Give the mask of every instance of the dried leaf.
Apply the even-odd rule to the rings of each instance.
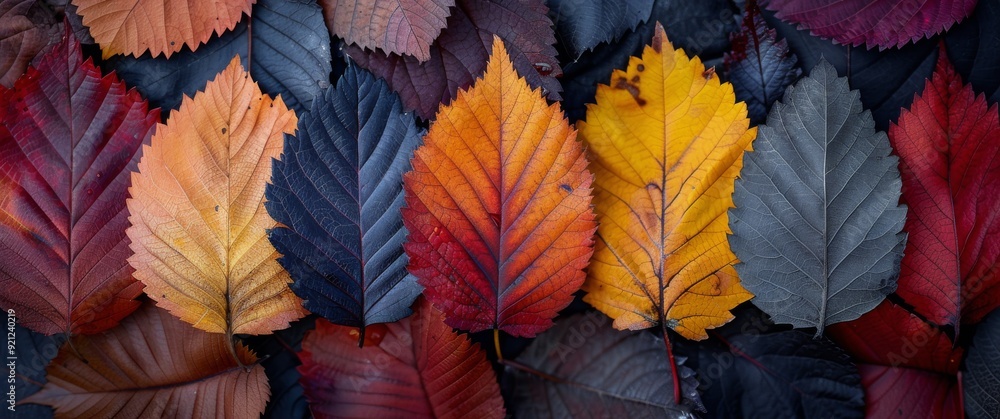
[[[282,255],[279,261],[293,279],[292,289],[304,302],[305,308],[336,324],[362,328],[377,323],[393,322],[411,314],[409,307],[422,290],[414,277],[408,274],[403,246],[406,234],[400,211],[404,201],[402,175],[410,169],[409,159],[420,142],[421,133],[412,114],[403,114],[400,100],[384,82],[352,65],[336,86],[313,102],[313,108],[299,120],[298,137],[287,136],[281,160],[274,163],[272,179],[266,190],[266,208],[279,224],[269,235],[271,242]]]
[[[128,205],[132,225],[127,231],[134,254],[128,261],[136,270],[135,277],[146,285],[146,293],[162,307],[199,329],[214,333],[241,334],[268,334],[305,315],[300,302],[288,287],[289,275],[277,262],[278,253],[267,239],[266,230],[277,225],[264,209],[264,189],[271,172],[272,159],[279,157],[284,134],[293,134],[297,120],[295,114],[286,108],[280,97],[273,99],[262,93],[237,58],[192,99],[185,97],[180,109],[172,113],[165,126],[159,125],[133,176]]]
[[[186,46],[194,51],[212,36],[234,28],[244,14],[249,14],[254,0],[72,0],[84,24],[88,27],[93,38],[101,47],[104,59],[119,54],[139,56],[148,50],[153,58],[163,54],[168,58]]]
[[[368,332],[369,343],[363,348],[357,348],[357,329],[334,325],[324,320],[317,321],[317,328],[308,334],[302,345],[301,380],[314,415],[320,418],[345,417],[373,417],[504,418],[503,403],[494,373],[482,350],[462,335],[456,333],[442,321],[442,314],[423,299],[418,299],[412,316],[395,323],[379,326],[380,333]]]
[[[465,330],[500,329],[517,336],[531,337],[550,327],[557,312],[569,304],[584,279],[584,270],[593,250],[594,215],[590,207],[592,175],[587,171],[583,149],[557,104],[551,105],[516,72],[502,41],[497,36],[485,75],[466,91],[462,91],[452,104],[441,108],[422,145],[415,152],[412,171],[403,176],[407,207],[403,209],[403,220],[410,234],[405,249],[410,259],[409,271],[416,275],[429,301],[445,312],[448,325]]]
[[[15,310],[23,326],[50,336],[56,333],[81,334],[96,333],[112,327],[140,305],[134,299],[141,294],[142,284],[135,281],[127,261],[130,245],[125,233],[128,223],[125,202],[131,172],[140,158],[140,147],[151,136],[160,112],[151,110],[135,90],[129,90],[113,73],[104,77],[91,61],[82,59],[79,42],[67,31],[64,40],[43,56],[39,64],[16,82],[12,91],[0,86],[0,291],[0,306]]]
[[[744,150],[749,150],[757,129],[749,128],[745,104],[736,103],[731,84],[721,84],[713,72],[708,74],[698,58],[689,59],[683,50],[675,50],[660,26],[641,58],[633,58],[627,70],[613,72],[611,85],[598,87],[597,104],[589,107],[586,121],[579,123],[581,137],[589,148],[593,161],[590,168],[595,172],[595,207],[600,225],[595,252],[584,289],[588,292],[585,300],[613,318],[615,328],[638,330],[658,325],[674,330],[689,339],[705,339],[709,330],[733,319],[730,309],[752,297],[742,288],[733,265],[736,261],[726,239],[733,182],[741,167]]]
[[[150,303],[125,320],[117,327],[101,335],[76,338],[64,347],[48,367],[47,376],[49,382],[37,393],[23,402],[53,406],[57,417],[104,417],[127,418],[172,417],[205,418],[226,417],[241,418],[256,417],[263,411],[269,395],[269,389],[263,366],[253,364],[257,357],[241,344],[236,344],[231,354],[226,336],[198,331]]]
[[[856,319],[874,308],[895,288],[907,235],[902,231],[907,209],[899,204],[901,183],[897,162],[885,134],[875,130],[871,114],[863,109],[858,92],[850,90],[846,78],[840,78],[831,64],[821,61],[808,76],[789,88],[781,102],[773,106],[765,125],[760,126],[754,152],[748,153],[733,196],[735,208],[730,211],[731,247],[741,262],[736,266],[745,287],[755,295],[753,303],[767,313],[778,323],[788,323],[800,328],[815,328],[818,337],[827,325]]]
[[[379,49],[386,54],[411,55],[421,62],[430,58],[430,46],[445,27],[447,18],[450,14],[450,8],[455,5],[455,0],[321,0],[327,24],[332,34],[341,37],[347,42],[371,50]]]

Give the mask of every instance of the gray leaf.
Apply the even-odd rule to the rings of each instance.
[[[671,366],[662,342],[650,333],[617,331],[611,327],[611,320],[598,312],[576,315],[558,322],[556,326],[541,335],[517,358],[518,362],[542,372],[560,382],[545,380],[508,367],[515,384],[511,410],[517,418],[563,418],[586,417],[631,418],[694,418],[689,403],[701,404],[697,394],[697,381],[692,370],[682,366],[682,359],[677,358],[685,404],[674,403]]]
[[[897,157],[890,155],[891,147],[885,133],[876,131],[870,112],[862,109],[858,92],[850,90],[846,78],[838,78],[835,68],[823,60],[803,79],[787,90],[781,102],[774,105],[754,144],[755,151],[745,154],[745,165],[735,186],[734,209],[730,210],[731,247],[741,262],[736,267],[744,286],[755,295],[753,302],[779,323],[789,323],[796,327],[815,327],[819,336],[826,325],[853,320],[872,309],[895,289],[905,240],[904,226],[906,207],[898,205],[901,188]]]

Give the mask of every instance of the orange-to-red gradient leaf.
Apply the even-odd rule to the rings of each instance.
[[[159,118],[159,110],[148,111],[147,104],[134,89],[130,90],[113,74],[103,76],[90,60],[83,60],[78,40],[67,30],[62,41],[43,56],[37,68],[29,68],[10,91],[0,85],[0,308],[15,310],[19,324],[48,335],[59,333],[80,334],[96,333],[112,327],[140,305],[133,299],[141,294],[142,284],[135,281],[127,261],[130,247],[125,233],[128,223],[125,203],[130,176],[139,159],[141,145],[149,139]]]
[[[969,85],[965,85],[942,49],[934,74],[909,108],[902,111],[898,123],[890,126],[889,138],[900,158],[900,170],[903,182],[902,201],[909,207],[905,229],[909,235],[902,261],[897,293],[919,314],[935,324],[952,328],[958,336],[961,324],[975,324],[1000,305],[1000,187],[1000,115],[996,104],[990,106],[983,95],[977,95]]]
[[[288,109],[279,97],[273,100],[262,93],[236,56],[222,72],[192,99],[185,96],[179,109],[171,113],[166,125],[159,125],[133,176],[128,203],[130,226],[127,231],[134,255],[129,258],[136,277],[146,285],[146,293],[162,307],[199,329],[211,332],[233,334],[266,334],[285,327],[305,314],[300,301],[289,288],[290,276],[277,262],[278,253],[267,238],[267,230],[277,225],[264,209],[264,190],[271,173],[272,160],[280,157],[284,135],[293,133],[297,122],[294,112]]]
[[[650,45],[644,48],[641,59],[633,56],[626,71],[616,70],[611,76],[611,84],[598,86],[595,105],[589,105],[585,122],[579,123],[581,137],[589,148],[595,179],[595,207],[600,225],[597,235],[594,258],[588,270],[585,300],[614,319],[615,328],[638,330],[658,325],[673,330],[689,339],[706,339],[706,330],[723,325],[734,317],[729,310],[753,296],[742,287],[734,266],[737,261],[727,241],[729,208],[733,206],[734,181],[742,167],[743,155],[755,137],[757,128],[750,128],[745,103],[736,102],[733,87],[705,69],[699,58],[689,59],[684,51],[674,48],[659,25]]]
[[[369,326],[364,347],[357,347],[358,331],[355,327],[339,326],[322,319],[317,321],[315,330],[308,334],[302,344],[300,373],[302,384],[312,412],[317,418],[369,417],[374,418],[504,418],[504,404],[494,372],[483,351],[466,337],[455,332],[443,322],[442,313],[419,297],[414,306],[414,315],[398,322]]]
[[[412,162],[413,171],[403,176],[407,207],[403,209],[404,222],[410,233],[405,249],[410,258],[410,270],[424,287],[426,297],[446,314],[449,326],[467,330],[499,329],[518,336],[531,337],[551,326],[553,316],[570,302],[584,279],[584,270],[592,253],[592,237],[595,229],[594,216],[590,207],[592,179],[582,147],[557,104],[549,105],[537,89],[533,89],[518,75],[502,42],[496,37],[485,75],[468,90],[460,92],[453,104],[442,107]]]
[[[117,327],[101,335],[79,337],[64,345],[47,369],[47,383],[40,391],[24,401],[52,406],[59,418],[244,418],[257,417],[263,412],[270,393],[264,367],[256,363],[256,356],[242,344],[236,344],[231,354],[227,337],[197,330],[151,304],[147,304]]]
[[[91,35],[101,48],[104,59],[116,54],[140,56],[148,50],[154,58],[163,53],[167,59],[185,45],[193,51],[211,38],[213,34],[220,34],[235,27],[244,14],[249,14],[254,0],[72,0],[85,26],[89,27]]]

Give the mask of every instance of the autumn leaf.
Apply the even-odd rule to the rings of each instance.
[[[733,196],[735,208],[730,211],[731,247],[741,262],[736,266],[745,287],[755,295],[752,303],[767,313],[778,323],[787,323],[799,328],[816,328],[816,336],[820,336],[827,325],[856,319],[876,306],[895,289],[906,236],[902,231],[907,209],[899,204],[901,182],[896,160],[885,134],[875,130],[871,114],[863,109],[858,92],[850,90],[846,78],[841,78],[830,64],[822,60],[807,76],[788,89],[782,100],[773,106],[765,124],[760,126],[754,152],[748,153]]]
[[[132,225],[127,231],[134,254],[128,261],[136,269],[135,276],[146,285],[146,293],[162,307],[199,329],[213,333],[242,334],[268,334],[305,315],[300,302],[288,287],[289,275],[277,262],[277,252],[267,239],[266,230],[277,225],[264,209],[264,189],[271,172],[272,159],[279,157],[284,135],[293,133],[297,122],[295,114],[286,108],[280,97],[273,100],[262,93],[236,57],[230,65],[193,98],[185,98],[180,108],[171,114],[165,125],[159,125],[132,178],[131,198],[127,201]]]
[[[409,271],[416,275],[429,301],[445,312],[447,325],[464,330],[500,329],[517,336],[531,337],[550,327],[557,312],[569,304],[585,276],[583,271],[593,251],[594,216],[590,207],[592,175],[586,169],[587,162],[575,131],[568,125],[558,105],[549,105],[537,89],[533,90],[515,70],[503,42],[497,36],[485,74],[469,90],[461,91],[453,103],[442,108],[412,160],[413,170],[403,176],[407,207],[401,211],[410,237],[404,248],[410,259]]]
[[[415,111],[421,118],[432,119],[440,104],[452,102],[460,89],[466,89],[486,69],[494,36],[501,37],[513,61],[516,71],[534,87],[541,87],[550,99],[559,100],[560,85],[557,79],[561,72],[553,45],[555,41],[551,21],[546,15],[547,10],[540,0],[457,0],[447,20],[446,27],[431,46],[428,60],[420,60],[412,56],[388,55],[380,51],[368,52],[357,46],[349,46],[345,50],[352,60],[388,82],[389,86],[400,95],[405,107]]]
[[[510,401],[516,417],[550,417],[554,418],[589,417],[649,417],[696,418],[689,403],[681,404],[672,399],[671,366],[661,348],[662,342],[651,333],[641,332],[622,333],[611,327],[609,319],[601,313],[590,312],[562,319],[558,324],[535,339],[515,361],[506,363],[508,376],[514,381],[514,393]],[[682,388],[686,401],[698,398],[698,383],[693,371],[681,364]]]
[[[341,37],[347,42],[371,50],[379,49],[387,54],[411,55],[421,62],[430,58],[430,46],[445,27],[447,18],[450,14],[450,8],[455,5],[455,0],[321,0],[327,24],[332,34]]]
[[[742,166],[743,150],[749,150],[757,129],[749,128],[745,104],[736,103],[731,84],[721,84],[713,73],[707,73],[699,58],[689,59],[683,50],[675,50],[660,27],[640,58],[633,58],[626,71],[614,71],[611,84],[598,87],[597,104],[589,106],[586,121],[579,123],[581,137],[589,149],[595,178],[595,207],[600,225],[597,233],[596,248],[584,289],[588,293],[585,300],[614,319],[615,328],[639,330],[657,325],[672,329],[689,339],[706,339],[706,330],[732,320],[729,310],[752,296],[741,286],[733,265],[736,261],[727,243],[727,211],[732,204],[733,181]]]
[[[380,333],[369,332],[370,343],[361,348],[356,345],[358,331],[354,328],[334,325],[324,320],[317,321],[316,329],[307,335],[302,345],[301,380],[313,414],[320,418],[347,417],[375,417],[504,418],[504,405],[494,373],[483,351],[464,336],[456,333],[442,321],[442,314],[420,297],[415,305],[415,314],[398,322],[379,327]]]
[[[118,54],[139,56],[148,50],[153,57],[163,54],[168,58],[185,46],[194,51],[212,36],[234,28],[244,14],[249,14],[252,4],[257,0],[185,0],[181,1],[159,0],[72,0],[84,25],[90,28],[90,32],[94,39],[101,47],[103,59]]]
[[[909,109],[904,109],[897,124],[890,126],[889,137],[899,157],[903,182],[902,199],[909,207],[906,228],[909,238],[902,263],[898,294],[920,314],[934,324],[954,328],[954,336],[959,334],[960,324],[974,324],[1000,305],[1000,277],[997,273],[1000,258],[1000,215],[1000,141],[1000,118],[996,105],[989,106],[982,95],[977,96],[969,86],[964,84],[942,51],[932,78],[926,82],[923,92],[915,98]]]
[[[866,418],[911,417],[950,419],[960,419],[964,417],[962,409],[961,394],[954,376],[947,375],[923,370],[861,363],[858,368],[865,389],[866,409]]]
[[[111,417],[124,418],[179,417],[201,418],[216,417],[256,417],[263,411],[270,391],[263,367],[255,365],[256,355],[238,343],[234,354],[239,357],[241,365],[230,355],[226,337],[197,330],[151,304],[147,304],[117,327],[101,335],[74,338],[71,344],[64,345],[56,358],[47,368],[48,383],[37,393],[23,402],[53,406],[57,417]]]
[[[737,100],[746,102],[752,125],[758,125],[764,122],[773,103],[782,97],[786,88],[801,76],[801,71],[797,66],[797,58],[789,52],[786,40],[777,38],[776,31],[770,28],[761,16],[756,1],[749,1],[740,32],[731,36],[732,50],[726,54],[724,60],[726,76],[733,85]]]
[[[0,0],[0,86],[11,88],[16,80],[25,72],[31,61],[51,43],[57,43],[62,32],[53,13],[38,0]]]
[[[376,323],[394,322],[411,314],[409,307],[422,290],[414,277],[408,274],[403,246],[406,235],[400,211],[404,201],[402,175],[410,169],[409,159],[420,141],[421,133],[412,114],[404,114],[400,100],[385,83],[363,70],[351,65],[335,89],[330,88],[314,102],[311,111],[299,119],[299,135],[286,137],[282,159],[274,163],[272,179],[266,190],[266,208],[280,225],[269,233],[271,242],[282,255],[279,261],[293,279],[292,290],[303,299],[305,308],[336,324],[361,328]]]
[[[62,41],[42,57],[40,63],[17,80],[12,91],[0,86],[0,274],[0,307],[16,310],[18,323],[48,336],[57,333],[82,334],[97,333],[112,327],[140,305],[134,299],[141,294],[142,284],[135,281],[127,261],[130,245],[125,233],[128,223],[125,202],[129,185],[129,172],[135,169],[140,155],[140,147],[151,136],[160,112],[151,110],[135,90],[130,90],[113,74],[104,76],[91,60],[83,60],[79,43],[67,30]]]
[[[771,0],[765,3],[769,9],[776,11],[779,18],[794,22],[811,31],[814,35],[825,38],[832,38],[839,43],[857,46],[864,44],[869,48],[877,46],[881,49],[896,47],[941,33],[971,14],[978,0],[915,0],[904,2],[892,0]]]
[[[329,34],[324,22],[320,6],[313,0],[257,0],[252,9],[252,19],[244,19],[233,29],[213,38],[196,51],[185,49],[170,56],[153,57],[147,54],[137,57],[118,55],[105,61],[105,67],[114,69],[120,77],[131,85],[135,85],[151,104],[161,107],[164,111],[176,109],[185,95],[192,96],[210,79],[227,66],[233,56],[238,55],[247,63],[248,71],[264,92],[273,96],[280,94],[286,105],[298,112],[307,111],[313,99],[329,86],[333,60]]]

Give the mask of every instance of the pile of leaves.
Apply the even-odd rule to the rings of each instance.
[[[0,0],[0,307],[8,313],[10,389],[3,408],[15,417],[578,417],[999,417],[1000,409],[1000,81],[1000,3],[986,0],[704,0],[209,0]]]

